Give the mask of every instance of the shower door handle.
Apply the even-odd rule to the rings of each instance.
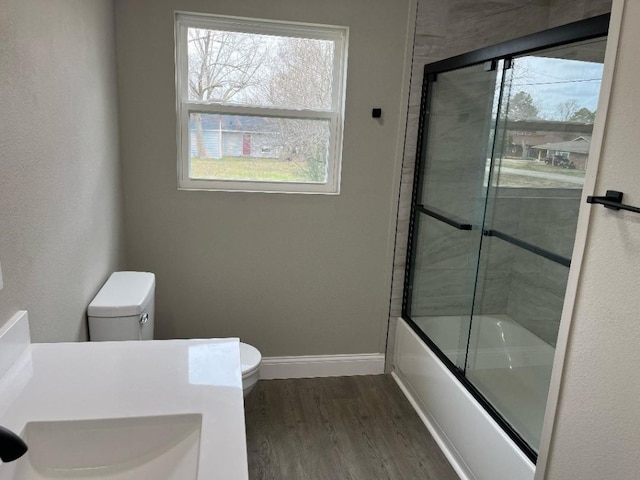
[[[609,209],[618,210],[622,210],[631,211],[636,213],[640,213],[640,208],[627,205],[621,203],[622,201],[623,193],[619,191],[607,190],[605,196],[587,196],[587,203],[594,204],[600,204]]]
[[[452,226],[460,230],[473,230],[473,224],[466,223],[462,220],[455,219],[443,213],[431,208],[427,208],[423,205],[417,205],[416,208],[421,212],[425,214],[442,222]]]

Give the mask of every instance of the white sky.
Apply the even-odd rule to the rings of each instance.
[[[558,105],[569,100],[575,100],[579,109],[585,107],[592,111],[596,110],[603,69],[603,64],[590,62],[543,57],[528,56],[515,59],[511,92],[514,94],[521,90],[529,93],[532,97],[541,117],[549,119],[554,119],[558,117]]]

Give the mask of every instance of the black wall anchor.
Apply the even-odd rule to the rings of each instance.
[[[640,208],[622,204],[623,193],[619,191],[607,190],[605,196],[587,196],[587,203],[594,204],[600,204],[610,209],[617,210],[625,210],[640,213]]]

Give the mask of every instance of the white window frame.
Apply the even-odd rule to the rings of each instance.
[[[340,194],[340,185],[347,62],[348,27],[274,21],[193,13],[175,12],[175,43],[178,163],[178,190],[197,190],[326,194]],[[236,105],[221,103],[201,103],[189,101],[187,75],[188,46],[187,35],[188,28],[198,28],[326,40],[331,40],[335,44],[331,108],[326,110],[293,109]],[[329,121],[329,145],[326,183],[257,181],[198,179],[189,178],[190,147],[189,130],[190,113],[245,115],[297,119],[315,119]]]

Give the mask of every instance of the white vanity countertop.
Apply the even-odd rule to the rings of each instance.
[[[198,479],[244,480],[248,478],[243,401],[238,339],[212,339],[208,340],[166,340],[162,341],[30,344],[0,380],[0,424],[19,434],[28,422],[119,418],[187,414],[202,414],[202,420],[198,466]]]

